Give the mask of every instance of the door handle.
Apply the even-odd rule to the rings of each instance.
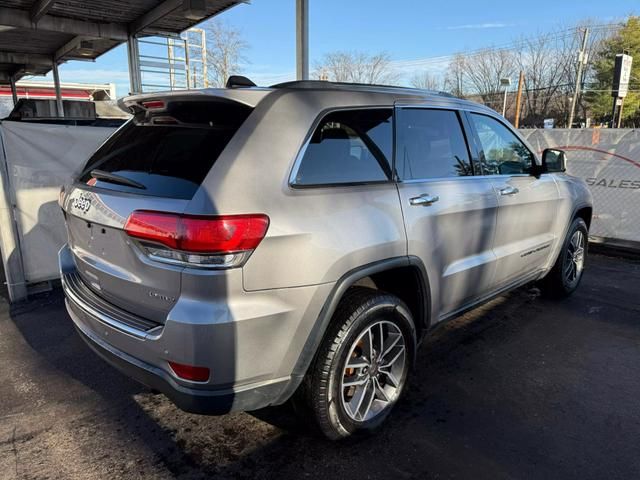
[[[518,193],[520,193],[519,192],[518,188],[510,186],[508,186],[499,190],[500,195],[507,196],[514,195]]]
[[[410,198],[409,203],[413,206],[427,206],[431,205],[439,200],[439,196],[426,194],[422,194],[422,195],[415,197]]]

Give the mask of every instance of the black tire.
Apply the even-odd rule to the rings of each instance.
[[[581,218],[575,218],[568,231],[557,259],[553,267],[545,277],[541,280],[539,284],[542,294],[549,298],[565,298],[572,294],[578,287],[582,278],[587,257],[588,245],[588,230],[585,221]],[[567,274],[567,270],[570,269],[575,247],[571,242],[577,232],[581,232],[583,241],[582,268],[576,269],[577,275],[572,279]]]
[[[416,344],[415,326],[409,309],[398,297],[369,288],[355,287],[348,290],[338,306],[328,329],[303,384],[304,397],[322,433],[330,439],[335,440],[347,437],[357,432],[370,432],[382,424],[405,389],[409,371],[414,359]],[[368,404],[367,413],[371,414],[373,404],[379,410],[373,418],[358,421],[352,418],[353,412],[347,412],[348,405],[343,405],[344,394],[350,389],[363,388],[362,398],[372,399],[363,403]],[[348,358],[354,362],[355,348],[364,349],[364,337],[380,346],[372,349],[370,369],[364,367],[357,371],[346,364]],[[341,387],[345,372],[352,372],[359,379],[368,379],[363,387]],[[388,377],[382,369],[399,368],[399,358],[391,367],[382,365],[391,358],[402,355],[402,374],[397,377]],[[386,402],[377,397],[386,397],[385,390],[393,391]],[[395,350],[386,349],[396,341]],[[388,378],[393,378],[398,385],[394,386]],[[375,331],[379,332],[376,339]],[[381,346],[377,342],[381,339]],[[361,352],[362,358],[366,355]]]

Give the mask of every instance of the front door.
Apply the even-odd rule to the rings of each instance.
[[[424,262],[429,274],[434,311],[444,316],[488,292],[493,282],[495,266],[493,246],[497,212],[497,197],[489,178],[474,177],[470,152],[463,131],[461,114],[454,110],[426,108],[411,106],[396,108],[396,155],[395,166],[399,178],[398,187],[407,233],[409,255],[415,255]]]
[[[546,262],[553,249],[553,243],[557,240],[553,228],[559,197],[557,187],[551,175],[532,176],[529,172],[535,160],[535,156],[520,138],[508,127],[496,118],[472,112],[469,116],[479,146],[482,171],[486,178],[490,178],[499,202],[494,250],[497,260],[495,283],[498,288],[522,279],[540,269]]]

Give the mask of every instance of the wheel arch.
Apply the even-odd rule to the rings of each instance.
[[[562,229],[562,235],[557,246],[555,251],[550,255],[548,264],[540,278],[542,279],[547,276],[557,261],[561,253],[563,245],[569,230],[576,218],[582,218],[585,222],[587,226],[587,230],[589,231],[592,219],[593,209],[593,205],[590,203],[579,203],[572,208],[571,214],[568,218],[568,220]]]
[[[416,256],[401,256],[382,260],[358,267],[347,272],[337,281],[326,300],[315,323],[312,328],[293,370],[290,383],[285,389],[275,404],[282,403],[288,399],[296,390],[306,374],[325,335],[339,302],[350,287],[356,286],[358,282],[368,278],[374,280],[386,272],[396,272],[402,269],[408,269],[415,273],[420,291],[419,318],[414,318],[418,339],[429,329],[431,321],[431,293],[429,280],[424,263]],[[385,289],[384,291],[402,297],[391,291]]]
[[[575,220],[577,218],[581,218],[585,221],[588,231],[591,224],[593,212],[593,207],[590,205],[583,205],[576,208],[571,221]]]

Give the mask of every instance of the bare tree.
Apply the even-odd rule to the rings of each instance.
[[[517,65],[524,73],[527,87],[524,91],[524,96],[528,118],[537,122],[549,116],[551,106],[562,81],[568,63],[572,59],[567,50],[561,47],[555,39],[554,34],[544,34],[532,39],[523,39],[522,47],[517,54]]]
[[[390,56],[384,52],[372,55],[362,52],[347,52],[340,51],[327,53],[320,62],[315,65],[315,77],[340,82],[366,83],[369,84],[391,84],[397,81],[397,75],[393,70],[391,66]]]
[[[207,47],[207,53],[208,81],[211,86],[220,87],[224,87],[230,75],[236,74],[241,72],[241,63],[246,62],[244,54],[248,47],[248,43],[242,38],[240,31],[220,21],[213,21],[208,23],[205,27]]]
[[[444,81],[444,89],[457,97],[462,98],[465,96],[466,88],[465,68],[466,58],[463,54],[458,53],[452,59],[448,66]]]
[[[412,77],[410,81],[411,85],[416,88],[424,89],[429,90],[442,90],[442,84],[441,79],[427,71],[422,71],[424,72],[415,73]]]
[[[467,78],[474,91],[482,100],[486,104],[497,110],[501,109],[501,94],[503,90],[500,86],[500,78],[511,78],[514,74],[516,70],[516,63],[514,54],[511,51],[502,49],[484,49],[467,56],[463,65],[464,69],[464,77]]]

